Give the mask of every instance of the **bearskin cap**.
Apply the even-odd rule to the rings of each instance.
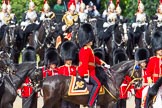
[[[4,1],[1,7],[3,9],[7,9],[7,5],[6,5],[5,1]]]
[[[60,62],[60,57],[56,49],[54,48],[48,48],[45,52],[44,60],[44,64],[47,66],[51,64],[56,64],[54,65],[59,66]]]
[[[87,23],[84,24],[80,26],[82,27],[79,28],[78,35],[79,46],[82,47],[91,41],[94,41],[95,36],[94,38],[94,33],[91,25]]]
[[[145,48],[140,48],[136,50],[135,55],[135,60],[138,61],[147,61],[150,55],[149,51]]]
[[[65,61],[66,60],[70,60],[74,61],[75,60],[77,55],[78,49],[75,43],[74,43],[70,41],[66,41],[62,43],[64,44],[61,45],[61,50],[60,48],[61,53],[60,53],[63,60]]]
[[[36,52],[34,47],[30,46],[26,47],[26,48],[22,53],[22,62],[32,61],[36,61]]]
[[[162,49],[162,32],[161,31],[157,31],[153,34],[152,39],[152,48],[154,52],[158,50]]]

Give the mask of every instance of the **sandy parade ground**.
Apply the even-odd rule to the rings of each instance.
[[[18,97],[17,97],[15,102],[14,103],[14,108],[22,108],[22,99]],[[127,100],[127,108],[135,108],[134,101],[134,97],[131,97],[131,98]],[[38,99],[38,107],[36,108],[42,108],[43,103],[43,99],[44,98],[40,97]],[[88,108],[86,107],[82,107],[82,106],[79,108]],[[98,106],[98,108],[99,108],[99,107]]]

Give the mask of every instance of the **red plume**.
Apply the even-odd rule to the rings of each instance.
[[[142,0],[138,0],[138,7],[139,5],[141,1]]]
[[[8,6],[10,4],[10,0],[8,0]]]
[[[116,6],[118,6],[120,1],[121,0],[116,0]]]
[[[47,1],[48,0],[44,0],[44,5]]]
[[[160,4],[162,4],[162,0],[160,0]]]

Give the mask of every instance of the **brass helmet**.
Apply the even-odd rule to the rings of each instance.
[[[84,2],[82,0],[80,6],[81,9],[85,9],[86,6]]]
[[[108,9],[113,10],[115,9],[115,6],[112,0],[110,0],[110,5],[109,3]]]
[[[45,1],[43,8],[45,11],[49,10],[50,8],[49,3],[48,5],[47,1]]]
[[[7,10],[7,6],[5,2],[5,1],[4,1],[1,7],[1,8],[5,10],[6,8]]]
[[[29,6],[29,10],[30,8],[34,8],[35,7],[35,3],[31,0],[30,1]]]
[[[144,6],[141,0],[139,0],[138,5],[138,11],[139,9],[144,10]]]
[[[120,6],[119,7],[119,3],[116,8],[116,10],[117,14],[121,14],[122,10]]]

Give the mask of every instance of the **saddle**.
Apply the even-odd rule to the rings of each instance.
[[[87,83],[82,79],[75,76],[71,76],[71,81],[69,86],[68,95],[68,96],[83,95],[88,95],[91,90],[93,86]],[[101,86],[99,93],[99,95],[101,95],[105,94],[105,90],[103,86]]]

